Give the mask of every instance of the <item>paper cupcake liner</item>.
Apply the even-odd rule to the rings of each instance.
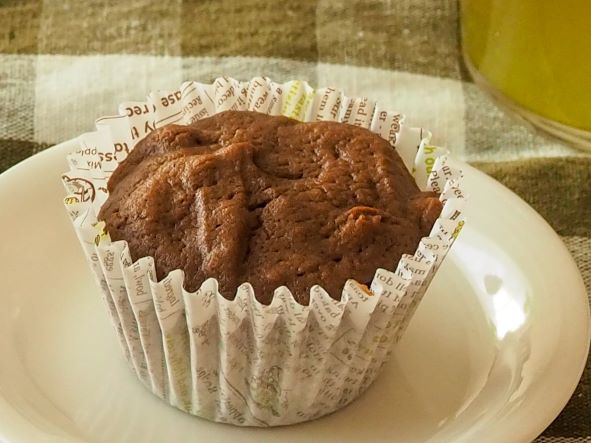
[[[178,90],[151,92],[146,102],[127,102],[119,106],[119,115],[97,119],[97,131],[79,136],[80,148],[68,156],[70,170],[62,176],[69,194],[65,199],[66,207],[99,285],[124,352],[135,374],[153,393],[186,412],[212,420],[246,426],[267,426],[284,425],[310,420],[332,412],[351,402],[373,382],[395,343],[401,337],[435,273],[463,225],[462,209],[467,198],[461,184],[461,172],[449,166],[444,149],[429,145],[429,132],[405,126],[402,114],[387,111],[366,98],[351,98],[334,88],[312,89],[307,83],[297,80],[279,84],[261,76],[245,82],[223,77],[210,84],[186,82]],[[186,124],[225,110],[252,110],[273,115],[281,114],[304,121],[333,120],[366,127],[389,141],[397,150],[421,189],[440,192],[444,208],[429,237],[422,239],[414,255],[404,255],[392,271],[378,268],[369,289],[353,280],[346,281],[340,301],[334,300],[318,285],[311,289],[309,306],[299,305],[285,286],[276,289],[270,306],[259,304],[249,283],[241,284],[232,302],[219,294],[217,280],[208,278],[194,294],[183,289],[183,271],[176,270],[157,282],[153,258],[145,257],[133,262],[126,241],[111,242],[96,214],[108,196],[106,185],[109,176],[139,140],[154,129],[171,123]]]

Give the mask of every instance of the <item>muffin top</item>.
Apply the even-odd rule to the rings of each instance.
[[[99,213],[113,241],[127,240],[133,260],[146,256],[154,257],[158,279],[177,268],[185,271],[184,287],[193,292],[209,277],[217,278],[222,296],[232,300],[240,283],[251,282],[259,302],[269,304],[277,287],[286,285],[300,304],[308,304],[310,287],[319,284],[335,299],[340,299],[344,283],[350,278],[369,284],[377,268],[394,269],[402,254],[414,252],[421,238],[428,235],[442,208],[437,194],[420,192],[399,156],[386,140],[366,129],[337,122],[303,123],[289,118],[244,111],[226,111],[186,126],[170,125],[154,131],[141,141],[115,171],[108,182],[109,197]]]

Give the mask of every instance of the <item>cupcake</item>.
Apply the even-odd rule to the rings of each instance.
[[[400,116],[383,111],[365,99],[350,99],[333,89],[314,91],[302,81],[279,85],[260,77],[244,84],[224,77],[209,85],[187,82],[178,92],[153,94],[148,105],[155,129],[142,138],[137,128],[138,114],[123,112],[120,116],[99,121],[97,133],[81,136],[82,149],[69,157],[71,169],[63,178],[70,193],[65,202],[103,293],[123,349],[136,374],[152,392],[186,412],[212,420],[246,426],[286,425],[313,419],[342,408],[362,393],[374,380],[394,344],[399,339],[436,270],[463,224],[461,214],[464,199],[459,172],[448,165],[440,149],[427,146],[422,136],[414,147],[399,152],[391,146],[402,139],[411,147],[413,131],[403,131]],[[424,166],[422,186],[415,170]]]
[[[364,128],[337,122],[302,122],[282,116],[272,116],[251,111],[225,111],[186,126],[170,125],[156,130],[143,139],[113,173],[108,182],[109,196],[98,214],[113,241],[127,241],[133,261],[146,256],[154,257],[157,278],[161,279],[176,268],[184,271],[184,289],[195,292],[207,278],[216,278],[223,297],[232,300],[239,285],[248,282],[252,286],[259,302],[270,305],[275,288],[286,286],[299,304],[308,305],[310,289],[319,284],[333,299],[340,300],[343,286],[349,278],[369,285],[377,268],[394,270],[402,255],[414,253],[421,238],[427,236],[441,211],[441,203],[436,193],[420,191],[398,155],[384,139]]]

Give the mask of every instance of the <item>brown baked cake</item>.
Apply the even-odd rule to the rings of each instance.
[[[169,125],[153,132],[140,142],[110,178],[108,185],[110,196],[100,211],[99,219],[104,220],[112,240],[127,240],[133,260],[153,255],[159,279],[175,268],[185,270],[185,289],[193,292],[209,277],[217,278],[224,297],[232,299],[239,284],[250,281],[261,303],[270,304],[275,288],[286,285],[302,305],[309,303],[309,289],[316,284],[323,286],[333,298],[340,299],[343,285],[349,277],[363,283],[370,282],[377,268],[394,269],[403,253],[413,254],[422,236],[427,236],[442,207],[436,194],[420,192],[398,155],[388,142],[369,130],[342,123],[328,122],[303,123],[289,118],[242,111],[228,111],[198,121],[188,126]]]

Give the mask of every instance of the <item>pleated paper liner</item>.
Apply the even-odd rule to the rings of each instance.
[[[405,126],[402,114],[388,111],[366,98],[350,98],[335,88],[312,89],[307,83],[297,80],[279,84],[261,77],[245,82],[220,77],[210,85],[187,81],[178,90],[151,92],[146,102],[121,103],[119,115],[97,119],[97,131],[79,136],[80,148],[68,156],[70,170],[62,176],[69,195],[65,199],[66,207],[102,293],[125,356],[139,379],[155,394],[181,410],[211,420],[245,426],[268,426],[285,425],[314,419],[337,410],[354,400],[373,382],[396,342],[400,339],[434,275],[464,223],[462,213],[466,199],[460,172],[449,165],[445,150],[429,145],[429,132]],[[287,287],[278,287],[269,307],[258,302],[250,283],[242,284],[231,302],[220,295],[216,279],[207,279],[194,294],[183,289],[183,271],[176,270],[157,282],[153,258],[145,257],[133,262],[126,241],[111,242],[102,222],[95,217],[108,195],[106,186],[109,176],[140,139],[155,129],[171,123],[186,124],[225,110],[251,110],[274,115],[284,115],[304,121],[333,120],[366,127],[389,141],[398,152],[420,188],[440,193],[444,207],[429,236],[422,239],[414,255],[405,255],[388,270],[378,268],[369,289],[350,279],[344,286],[340,301],[334,300],[318,285],[311,289],[309,306],[298,305]]]

